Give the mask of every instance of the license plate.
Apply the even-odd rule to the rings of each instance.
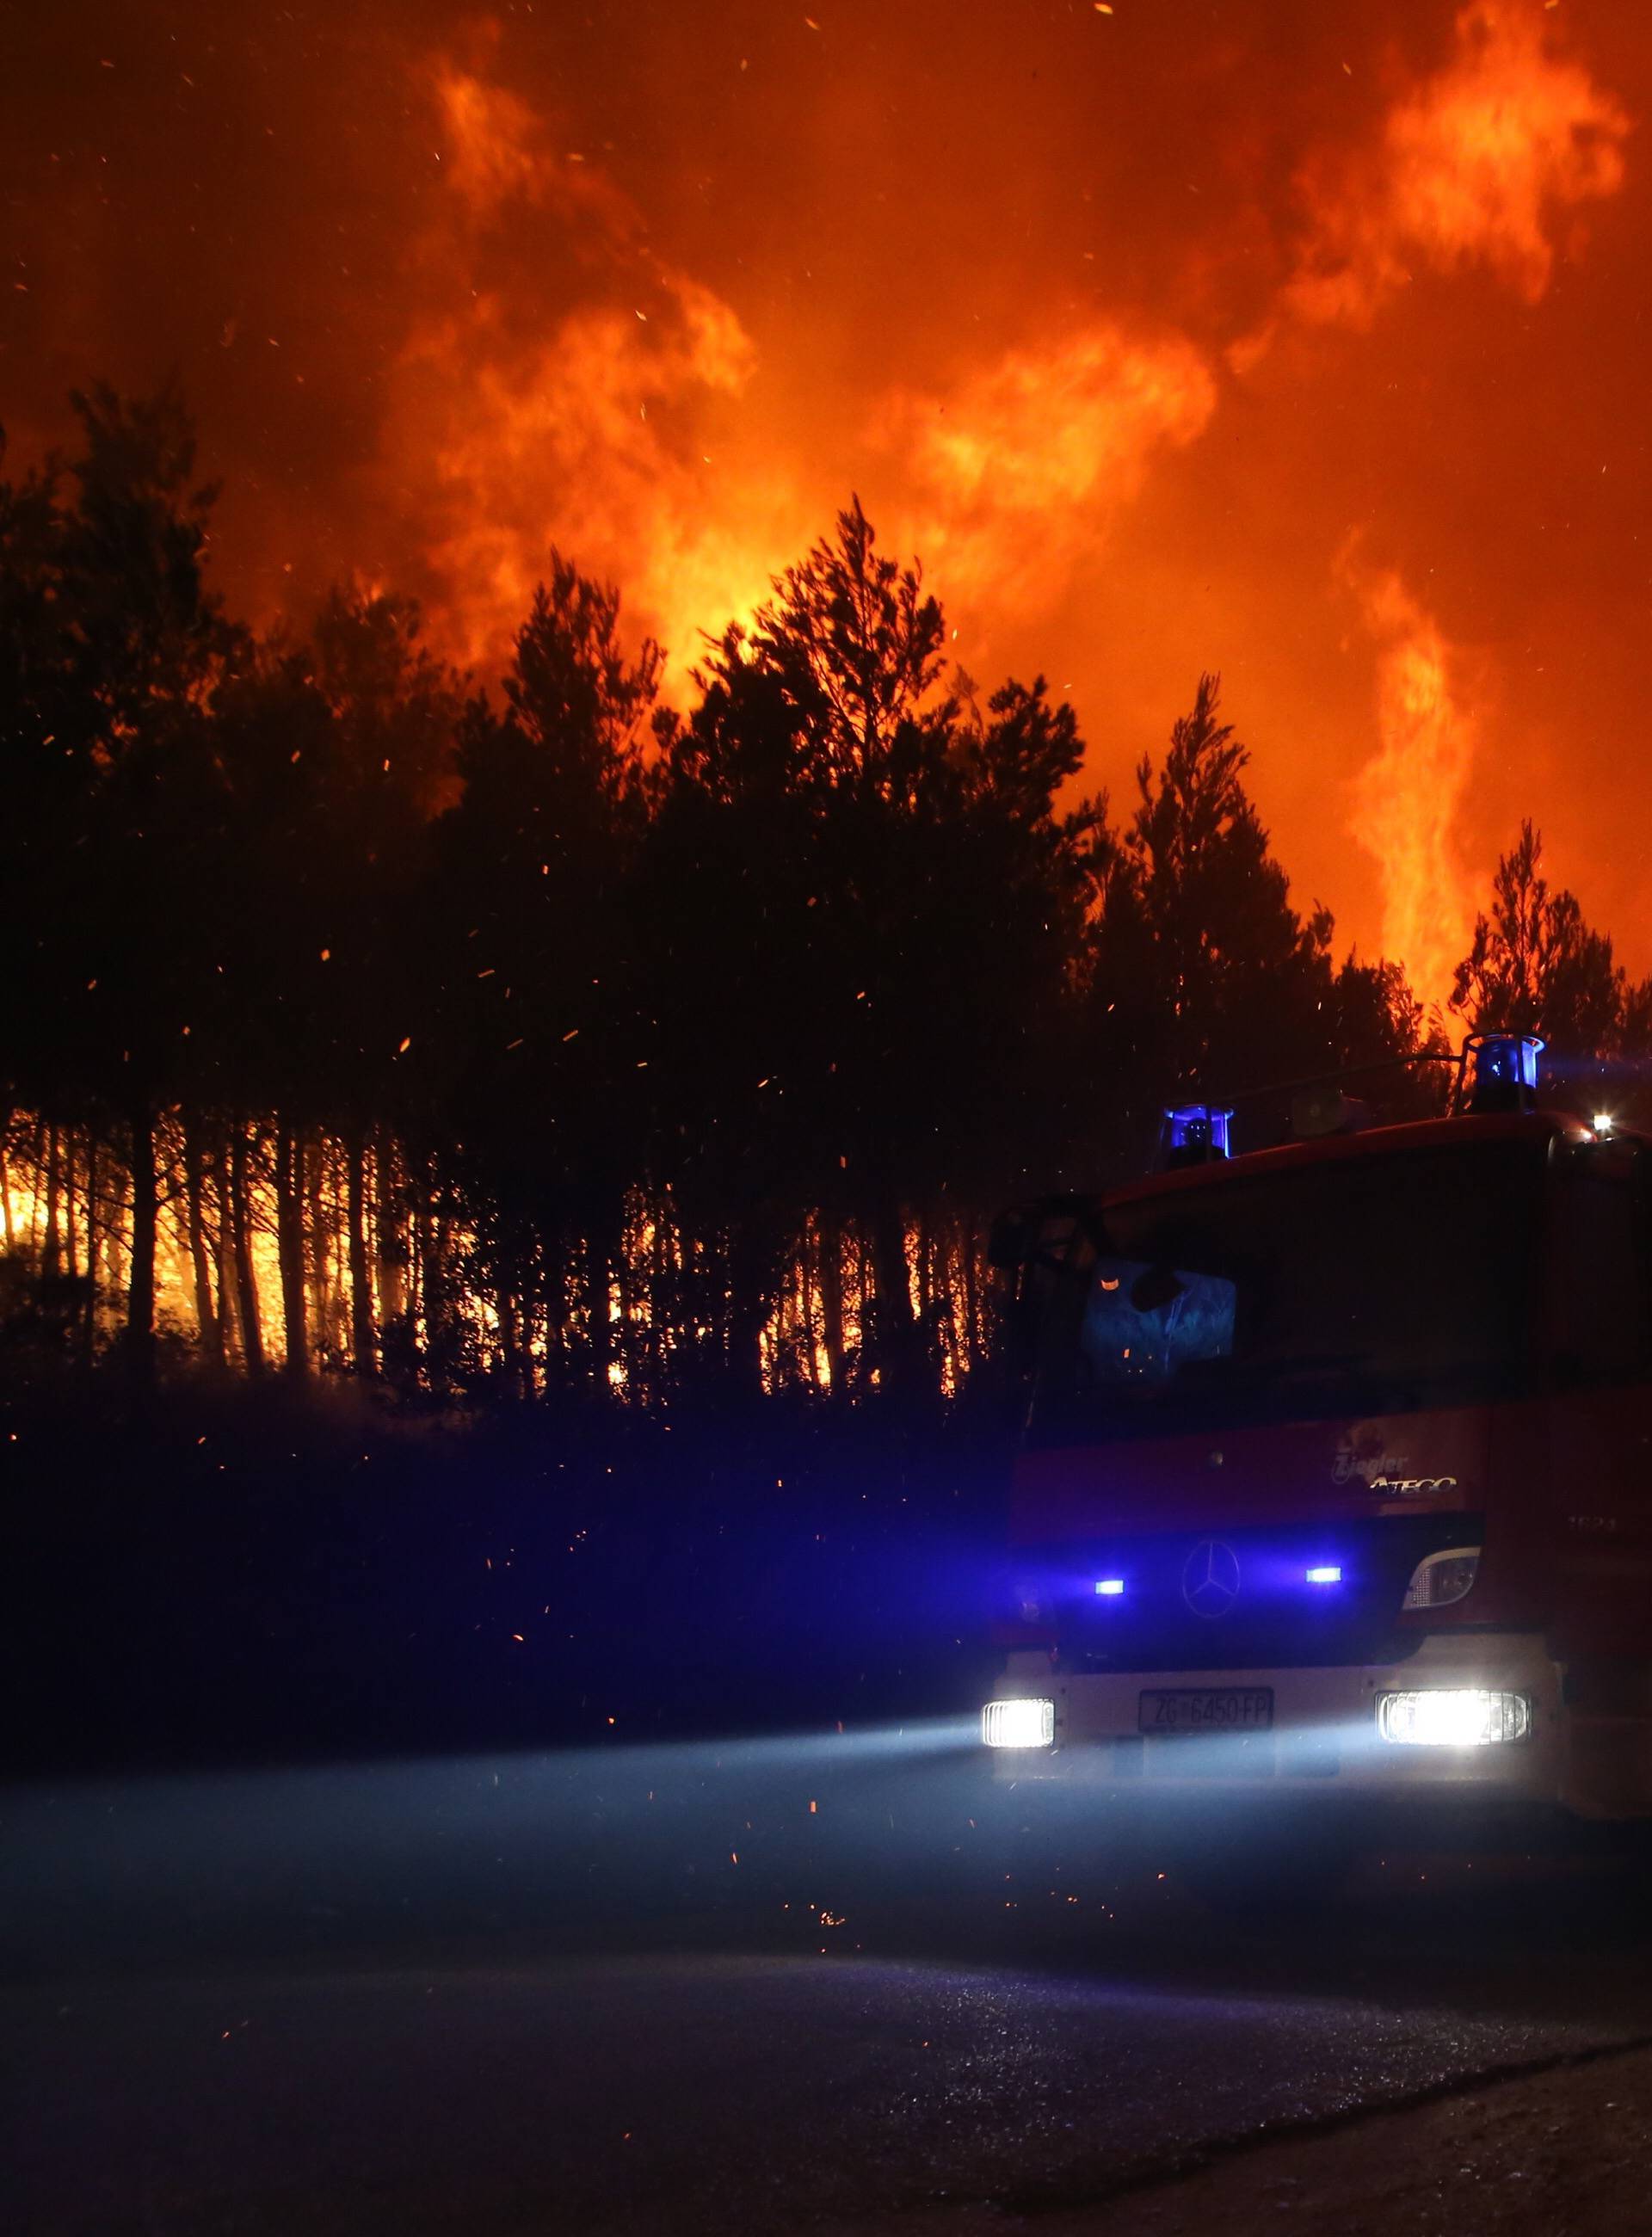
[[[1139,1728],[1147,1734],[1261,1731],[1272,1727],[1274,1695],[1270,1688],[1190,1688],[1142,1691],[1139,1698]]]

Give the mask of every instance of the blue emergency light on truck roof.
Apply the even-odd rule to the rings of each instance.
[[[1468,1109],[1474,1114],[1533,1109],[1537,1085],[1537,1058],[1546,1044],[1540,1035],[1477,1033],[1466,1038],[1463,1053],[1464,1066],[1473,1060]]]
[[[1226,1160],[1231,1156],[1230,1131],[1232,1109],[1199,1103],[1171,1107],[1166,1111],[1164,1134],[1166,1165],[1171,1168]]]

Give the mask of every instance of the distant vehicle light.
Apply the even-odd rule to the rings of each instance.
[[[983,1744],[989,1747],[1025,1748],[1047,1747],[1054,1743],[1054,1702],[1045,1697],[990,1701],[982,1709],[981,1734]]]
[[[1378,1727],[1384,1739],[1395,1744],[1463,1748],[1524,1740],[1531,1734],[1531,1712],[1529,1699],[1520,1693],[1475,1689],[1438,1688],[1384,1693],[1378,1699]]]
[[[1612,1113],[1595,1113],[1592,1122],[1595,1132],[1600,1135],[1610,1134],[1614,1123]]]
[[[1312,1585],[1321,1586],[1338,1584],[1343,1580],[1343,1572],[1340,1567],[1336,1565],[1322,1565],[1309,1567],[1305,1572],[1305,1581]]]
[[[1466,1597],[1476,1581],[1482,1551],[1477,1547],[1442,1549],[1425,1557],[1415,1569],[1405,1591],[1402,1605],[1404,1609],[1426,1609],[1450,1605]]]
[[[1125,1593],[1125,1580],[1120,1578],[1106,1578],[1096,1581],[1094,1589],[1097,1595],[1107,1597],[1120,1597]]]

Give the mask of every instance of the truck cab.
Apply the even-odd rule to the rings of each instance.
[[[1479,1088],[1464,1115],[1339,1133],[1228,1157],[1219,1113],[1202,1112],[1173,1141],[1173,1169],[1110,1192],[1048,1199],[1020,1219],[1013,1274],[1025,1349],[1026,1425],[1011,1494],[1008,1658],[981,1727],[999,1774],[1095,1797],[1226,1795],[1378,1804],[1533,1805],[1588,1819],[1635,1820],[1652,1811],[1652,1142],[1535,1105],[1535,1049],[1517,1044],[1512,1094],[1497,1050],[1478,1054]]]

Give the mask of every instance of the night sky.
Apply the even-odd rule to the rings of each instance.
[[[0,411],[14,466],[68,433],[67,390],[97,376],[140,391],[177,372],[201,423],[203,470],[223,479],[215,568],[232,606],[266,624],[346,577],[416,591],[440,648],[486,671],[507,641],[551,540],[624,586],[631,623],[666,639],[680,688],[697,630],[746,610],[857,490],[887,542],[917,551],[958,629],[956,654],[981,682],[1041,669],[1074,699],[1091,746],[1089,776],[1120,800],[1207,667],[1257,756],[1250,776],[1301,904],[1333,907],[1342,940],[1393,953],[1436,995],[1522,813],[1543,824],[1550,863],[1639,972],[1652,967],[1652,905],[1645,900],[1649,272],[1652,17],[1629,0],[1327,6],[1323,0],[1118,0],[1114,6],[807,0],[807,5],[437,6],[39,5],[0,5]]]

